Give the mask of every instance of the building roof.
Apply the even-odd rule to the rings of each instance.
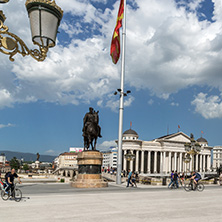
[[[123,134],[129,134],[138,136],[138,135],[134,130],[130,129],[126,130]]]
[[[208,143],[208,142],[205,138],[201,137],[198,139],[197,138],[197,142],[201,142]]]
[[[190,137],[184,133],[180,131],[181,132],[178,132],[166,135],[160,137],[153,140],[168,140],[177,136],[182,136],[190,140]]]

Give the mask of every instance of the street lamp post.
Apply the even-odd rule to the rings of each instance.
[[[135,160],[135,154],[132,153],[132,151],[129,153],[124,155],[125,159],[130,162]],[[134,170],[132,169],[131,169],[129,170]]]
[[[27,0],[25,4],[28,12],[28,15],[30,19],[30,23],[32,35],[32,39],[33,43],[39,47],[39,49],[30,50],[23,41],[16,35],[8,31],[9,30],[8,26],[4,25],[6,18],[2,10],[0,10],[0,52],[10,56],[9,57],[10,61],[14,61],[13,56],[18,53],[23,56],[31,55],[35,60],[40,61],[44,61],[47,55],[48,49],[55,46],[56,37],[58,28],[63,15],[63,11],[60,7],[56,5],[55,0]],[[9,2],[9,0],[0,0],[0,4]]]
[[[120,185],[121,184],[121,180],[122,162],[122,137],[123,119],[123,109],[124,105],[123,98],[128,95],[128,94],[132,92],[129,90],[126,92],[123,91],[124,81],[124,73],[122,70],[121,77],[121,88],[114,92],[114,95],[120,94],[120,100],[119,117],[119,125],[118,142],[118,151],[117,166],[116,183]],[[125,10],[124,11],[125,13]]]
[[[201,148],[200,144],[195,141],[193,134],[191,134],[190,139],[191,137],[191,142],[189,143],[187,143],[183,146],[185,146],[185,150],[187,153],[188,154],[192,156],[192,171],[194,171],[194,155],[198,154],[201,150]]]
[[[187,176],[187,163],[190,163],[191,159],[189,154],[187,154],[184,159],[184,161],[186,164],[186,178]]]

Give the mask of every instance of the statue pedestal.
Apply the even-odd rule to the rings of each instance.
[[[39,169],[40,167],[40,161],[36,160],[35,163],[35,169]]]
[[[108,183],[102,180],[101,171],[103,156],[99,151],[85,151],[78,153],[77,159],[78,163],[78,171],[77,180],[71,183],[72,188],[73,187],[80,188],[96,188],[107,187]]]

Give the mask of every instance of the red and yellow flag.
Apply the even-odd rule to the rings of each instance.
[[[110,52],[110,54],[112,58],[113,63],[116,64],[118,62],[120,55],[120,35],[119,30],[121,26],[122,28],[122,22],[124,11],[124,0],[120,0],[120,4],[118,14],[116,25],[114,31],[112,38]]]

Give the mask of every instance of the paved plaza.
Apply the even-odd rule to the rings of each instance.
[[[94,189],[82,189],[72,188],[67,184],[23,184],[19,186],[23,193],[23,199],[18,203],[11,200],[6,201],[0,200],[0,222],[10,222],[15,221],[19,222],[30,221],[34,222],[55,221],[71,222],[75,221],[88,222],[103,222],[107,221],[114,222],[144,221],[148,222],[163,221],[161,222],[175,221],[218,222],[222,222],[222,188],[217,185],[208,185],[203,192],[193,191],[187,192],[182,189],[170,190],[166,187],[158,186],[149,186],[141,185],[137,188],[126,188],[125,184],[119,185],[115,185],[115,183],[110,183],[108,188]]]

